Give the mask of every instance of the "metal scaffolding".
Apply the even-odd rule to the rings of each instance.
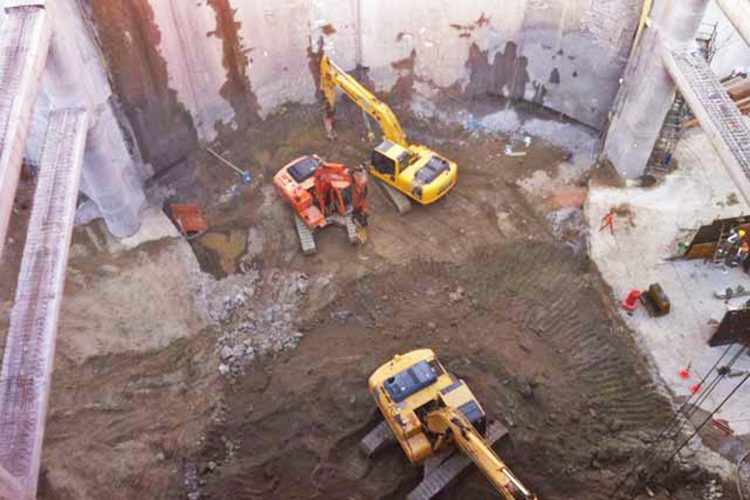
[[[666,68],[722,159],[729,174],[746,200],[750,203],[750,131],[736,105],[729,96],[725,88],[700,54],[693,52],[673,51],[666,48],[663,53],[663,60]]]

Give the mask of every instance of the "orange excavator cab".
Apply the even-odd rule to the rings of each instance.
[[[314,173],[315,196],[317,199],[319,208],[324,214],[337,213],[342,216],[345,216],[350,207],[346,200],[348,194],[351,190],[352,184],[352,178],[347,167],[340,164],[326,163],[322,163]]]

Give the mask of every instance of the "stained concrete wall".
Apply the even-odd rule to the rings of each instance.
[[[354,68],[357,62],[370,68],[368,77],[378,91],[416,92],[430,97],[446,89],[468,95],[492,93],[535,101],[595,127],[603,126],[624,67],[640,11],[640,0],[521,0],[510,2],[487,0],[377,0],[278,0],[270,3],[258,0],[136,0],[98,1],[88,0],[116,93],[120,98],[145,160],[158,170],[179,162],[200,140],[212,141],[223,128],[236,128],[260,120],[286,101],[315,102],[316,55],[325,50],[344,68]]]
[[[316,100],[317,61],[324,51],[345,68],[368,67],[368,83],[380,92],[390,93],[389,100],[405,99],[416,93],[429,98],[444,92],[472,97],[493,94],[536,102],[597,128],[603,127],[624,68],[640,10],[640,0],[519,0],[507,3],[493,0],[279,0],[272,2],[256,0],[57,0],[61,14],[55,17],[53,48],[43,84],[44,91],[37,101],[27,155],[33,161],[38,158],[49,110],[61,106],[82,106],[91,111],[92,122],[81,189],[92,198],[116,235],[130,234],[138,226],[134,219],[144,198],[139,186],[146,177],[179,163],[202,141],[212,141],[219,133],[259,122],[280,105],[289,101],[312,103]]]

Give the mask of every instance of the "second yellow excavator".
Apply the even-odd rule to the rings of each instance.
[[[407,496],[408,500],[427,500],[436,495],[468,465],[467,457],[480,469],[504,500],[537,500],[536,496],[527,489],[491,448],[491,444],[507,431],[497,422],[488,424],[485,412],[464,381],[447,372],[430,349],[419,349],[402,355],[398,355],[375,371],[369,379],[369,389],[385,420],[365,437],[360,445],[367,455],[371,455],[393,436],[413,464],[425,463],[425,477],[418,487]],[[450,457],[456,448],[464,453]],[[437,457],[437,463],[429,463]]]
[[[370,162],[370,174],[409,198],[423,205],[431,204],[444,196],[455,186],[457,178],[457,164],[447,159],[423,145],[409,144],[406,135],[393,111],[356,80],[340,68],[324,54],[320,66],[321,71],[320,86],[326,101],[327,111],[327,126],[332,133],[332,120],[335,112],[336,88],[341,89],[351,100],[380,125],[384,141],[372,151]],[[404,211],[398,200],[393,199],[400,211]]]

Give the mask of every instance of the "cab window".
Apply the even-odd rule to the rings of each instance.
[[[371,161],[373,168],[382,174],[389,175],[395,175],[395,164],[394,160],[386,156],[377,150],[373,150],[371,156]]]

